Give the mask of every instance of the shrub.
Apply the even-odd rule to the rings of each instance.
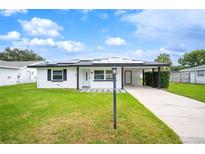
[[[158,85],[158,72],[154,72],[154,81],[152,81],[152,77],[153,73],[151,72],[145,72],[145,82],[144,80],[145,85],[150,86],[154,85],[154,87],[157,87]],[[171,72],[165,71],[161,72],[160,73],[160,78],[161,88],[168,88],[169,85],[170,73]]]

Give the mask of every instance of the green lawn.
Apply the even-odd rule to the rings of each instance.
[[[181,95],[195,99],[200,101],[205,102],[205,85],[200,84],[196,84],[180,83],[170,83],[169,88],[167,90],[170,92]]]
[[[75,90],[61,89],[37,89],[35,84],[24,84],[26,85],[21,85],[0,87],[0,143],[181,143],[181,142],[177,135],[135,99],[127,93],[121,93],[117,94],[117,111],[118,113],[117,118],[118,130],[113,130],[112,111],[112,93],[81,93]]]

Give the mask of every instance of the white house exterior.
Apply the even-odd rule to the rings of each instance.
[[[147,62],[136,60],[124,58],[114,57],[109,58],[105,58],[89,60],[77,60],[79,59],[64,62],[50,63],[40,64],[29,66],[31,68],[37,68],[37,88],[72,88],[76,89],[89,88],[113,88],[112,72],[112,68],[115,67],[117,68],[117,73],[116,78],[117,82],[116,85],[118,89],[123,89],[124,86],[142,86],[141,79],[142,70],[154,68],[160,68],[160,66],[167,66],[167,64]]]
[[[37,61],[4,61],[0,60],[0,86],[11,85],[19,84],[23,83],[27,83],[36,82],[37,76],[37,69],[35,68],[29,68],[26,66],[33,64],[37,64],[41,62]]]
[[[199,66],[198,66],[182,70],[179,72],[188,73],[189,75],[189,79],[190,83],[194,83],[205,84],[205,65],[201,65]]]

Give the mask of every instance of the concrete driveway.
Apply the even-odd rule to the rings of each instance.
[[[205,143],[205,103],[198,101],[185,97],[174,94],[161,90],[155,88],[147,87],[126,87],[125,90],[137,99],[151,111],[160,119],[176,132],[180,137],[183,143]]]

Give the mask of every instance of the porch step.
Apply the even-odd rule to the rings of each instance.
[[[82,86],[83,89],[89,89],[91,87],[89,86]]]
[[[84,88],[79,90],[81,91],[79,92],[100,92],[98,93],[105,92],[113,92],[113,89],[103,88]],[[117,89],[117,93],[126,93],[126,90],[121,89]]]

